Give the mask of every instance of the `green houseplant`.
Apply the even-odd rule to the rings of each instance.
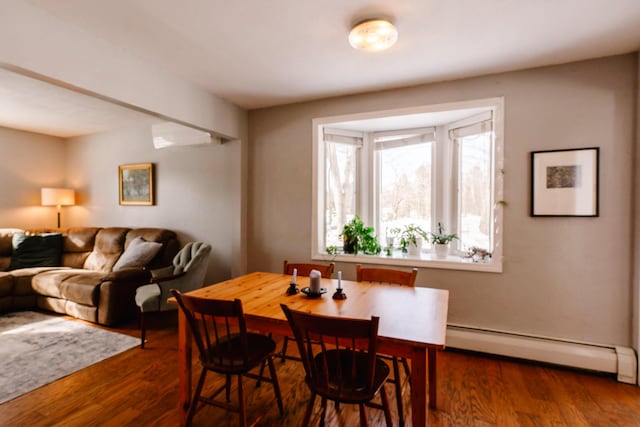
[[[360,253],[369,254],[377,254],[381,252],[381,247],[374,233],[374,228],[365,225],[357,214],[351,221],[344,225],[341,235],[343,238],[343,248],[345,253],[351,253],[356,254]]]
[[[396,229],[400,238],[399,245],[403,253],[408,253],[411,255],[419,255],[421,251],[423,239],[428,241],[428,233],[419,226],[414,224],[404,225],[404,228],[400,230]]]
[[[459,237],[454,233],[446,233],[444,226],[438,221],[437,227],[437,231],[430,233],[432,242],[434,246],[434,250],[437,258],[446,258],[449,248],[449,243],[453,240]]]

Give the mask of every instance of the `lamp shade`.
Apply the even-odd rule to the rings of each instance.
[[[75,192],[73,189],[59,188],[41,188],[41,206],[70,206],[75,204]]]

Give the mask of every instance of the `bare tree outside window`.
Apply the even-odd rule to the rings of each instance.
[[[422,143],[386,149],[378,151],[379,161],[379,182],[380,190],[378,206],[379,230],[379,236],[383,237],[389,234],[391,228],[412,224],[419,225],[425,230],[429,230],[431,225],[431,179],[432,157],[431,143]]]
[[[325,226],[325,246],[342,246],[342,241],[339,236],[344,225],[356,215],[356,197],[357,157],[358,146],[331,142],[325,142],[326,164]]]
[[[459,181],[460,225],[459,236],[462,250],[466,250],[474,246],[486,249],[491,249],[491,211],[492,139],[491,132],[463,137],[459,139]]]

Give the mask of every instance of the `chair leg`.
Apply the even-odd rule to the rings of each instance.
[[[311,397],[307,406],[307,407],[303,421],[302,426],[304,427],[308,427],[310,422],[311,417],[315,401],[316,395],[316,394],[312,392]]]
[[[380,388],[380,394],[385,420],[387,427],[393,427],[393,424],[390,411],[389,404],[384,385]]]
[[[363,427],[367,427],[368,425],[366,414],[364,406],[364,403],[360,403],[359,405],[360,415],[360,426]]]
[[[256,388],[261,386],[261,381],[264,375],[264,371],[267,360],[266,359],[262,361],[258,376],[258,378],[256,384]]]
[[[226,376],[225,384],[226,392],[226,401],[229,402],[230,402],[231,381],[231,377],[228,373]]]
[[[399,426],[402,427],[404,426],[404,419],[402,397],[402,383],[400,378],[398,357],[394,357],[393,360],[394,381],[395,391],[399,421]]]
[[[273,359],[270,355],[267,360],[269,367],[272,383],[276,397],[278,406],[279,407],[280,415],[283,416],[284,412],[283,407],[283,403],[280,389],[275,367],[274,364]]]
[[[401,358],[404,368],[406,377],[408,378],[409,385],[411,386],[411,374],[409,364],[406,358]]]
[[[140,311],[139,323],[141,331],[141,343],[140,345],[141,349],[144,349],[145,340],[146,338],[146,329],[145,316],[143,311]]]
[[[321,417],[319,426],[322,427],[326,426],[325,425],[326,411],[327,403],[327,399],[323,397],[321,403]]]
[[[281,361],[284,363],[286,360],[286,352],[288,344],[289,338],[288,336],[285,336],[284,339],[281,354]]]
[[[185,425],[188,427],[190,425],[200,398],[200,395],[202,390],[206,375],[207,370],[203,368],[194,394],[192,399],[190,405]]]
[[[246,410],[244,397],[243,386],[242,375],[238,375],[238,391],[240,419],[240,427],[246,427]]]

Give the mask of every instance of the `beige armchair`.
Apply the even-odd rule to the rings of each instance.
[[[152,271],[152,283],[139,287],[136,291],[135,301],[140,311],[141,348],[144,348],[146,333],[146,314],[150,312],[159,312],[178,309],[177,305],[167,303],[167,299],[171,297],[170,289],[176,289],[183,293],[202,287],[204,283],[204,279],[208,266],[207,262],[212,249],[210,245],[202,242],[188,242],[176,255],[173,260],[172,265],[166,268]]]

